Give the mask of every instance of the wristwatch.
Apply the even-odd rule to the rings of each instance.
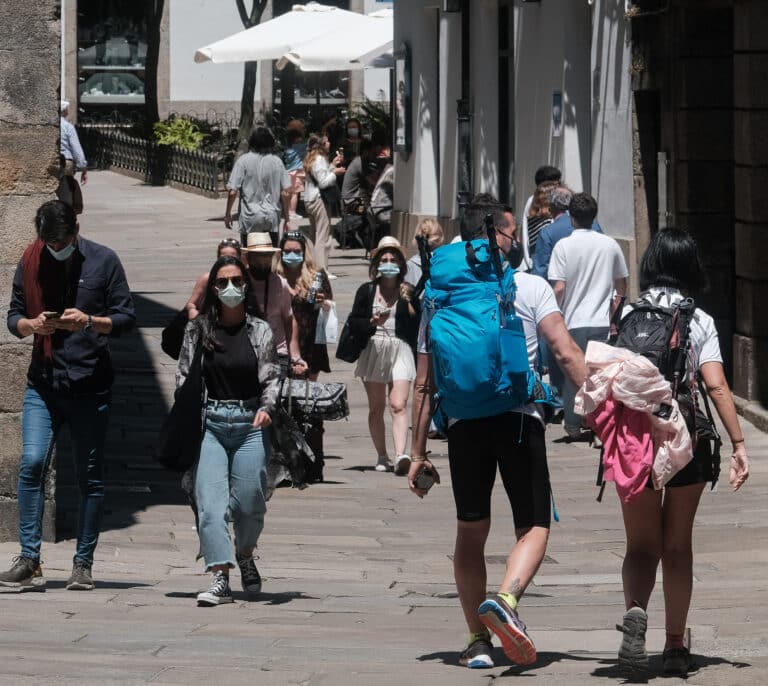
[[[89,314],[87,317],[87,321],[83,329],[85,331],[89,331],[93,329],[93,325],[92,316]]]

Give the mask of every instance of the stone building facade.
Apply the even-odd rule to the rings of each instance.
[[[9,300],[13,274],[21,254],[34,235],[33,217],[40,203],[52,198],[57,184],[59,123],[60,46],[59,0],[42,0],[32,3],[21,0],[4,0],[0,5],[0,51],[4,56],[0,63],[0,226],[0,299],[3,315],[0,330],[0,486],[0,539],[17,539],[17,478],[21,447],[21,406],[30,352],[28,343],[19,341],[6,331],[4,316]],[[45,535],[49,539],[54,532],[55,510],[52,491],[50,487],[46,504]]]

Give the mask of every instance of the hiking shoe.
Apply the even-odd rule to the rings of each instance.
[[[34,590],[45,590],[45,581],[39,561],[38,561],[18,555],[13,558],[11,568],[7,571],[0,573],[0,586],[16,588],[21,591]]]
[[[649,660],[645,645],[647,625],[647,614],[641,607],[632,607],[624,614],[622,624],[617,624],[616,629],[624,634],[618,655],[619,664],[627,666],[633,669],[647,670],[649,666]]]
[[[526,627],[517,614],[499,594],[493,594],[478,607],[478,615],[483,624],[495,634],[500,639],[504,652],[511,661],[519,665],[530,665],[536,661],[537,655],[535,647],[527,632]]]
[[[672,648],[664,651],[662,658],[664,676],[674,676],[686,678],[689,672],[694,671],[698,669],[691,656],[688,648]]]
[[[232,603],[233,599],[229,582],[229,577],[222,571],[218,571],[213,576],[211,584],[208,590],[197,594],[197,602],[198,606],[215,606],[221,604]]]
[[[66,589],[71,590],[84,591],[93,590],[95,586],[92,576],[91,569],[91,565],[85,562],[78,560],[74,560],[72,572],[66,584]]]
[[[243,591],[249,594],[257,594],[261,592],[262,585],[262,581],[253,557],[242,557],[238,554],[236,557],[237,563],[241,573],[241,578]]]
[[[388,456],[384,455],[379,457],[377,463],[374,469],[379,472],[384,472],[391,471],[393,467],[391,462]]]
[[[394,467],[394,471],[395,475],[400,476],[404,476],[408,474],[410,468],[411,460],[409,456],[405,454],[401,454],[396,458]]]
[[[492,656],[492,645],[489,639],[477,639],[470,644],[462,653],[459,659],[459,665],[474,669],[490,668],[494,667]]]

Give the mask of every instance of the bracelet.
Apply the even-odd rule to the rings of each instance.
[[[734,446],[745,442],[745,439],[742,437],[741,439],[735,440],[731,440],[732,445],[734,445]]]
[[[426,462],[428,457],[424,456],[411,456],[411,462]]]

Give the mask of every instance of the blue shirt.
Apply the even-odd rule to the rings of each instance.
[[[108,316],[112,321],[112,335],[116,336],[135,325],[135,313],[131,294],[121,262],[111,249],[78,236],[76,250],[68,263],[57,263],[43,254],[40,267],[59,271],[61,280],[60,302],[45,302],[45,309],[60,311],[73,307],[93,316]],[[113,378],[108,335],[97,333],[93,329],[77,331],[57,330],[52,336],[53,366],[47,365],[40,349],[34,348],[27,379],[34,386],[56,391],[89,392],[103,392],[110,388]],[[7,321],[9,331],[21,339],[17,324],[23,318],[33,318],[41,313],[26,313],[23,279],[23,266],[20,260],[15,273]]]
[[[570,215],[567,212],[562,214],[550,224],[544,227],[538,235],[531,273],[547,280],[549,264],[554,246],[558,241],[570,235],[573,231]],[[592,229],[599,233],[603,233],[599,224],[595,221],[592,225]]]
[[[82,148],[79,139],[75,126],[62,116],[60,119],[60,154],[67,160],[73,160],[76,170],[86,170],[88,165]]]
[[[307,147],[306,143],[298,142],[285,149],[283,155],[283,160],[287,171],[296,171],[302,169]]]

